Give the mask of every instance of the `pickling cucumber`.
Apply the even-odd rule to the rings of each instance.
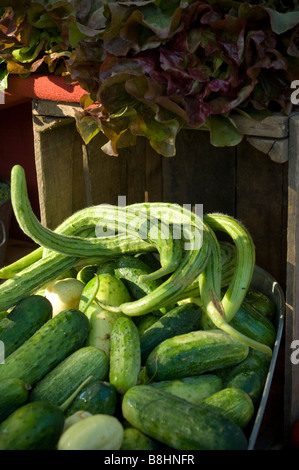
[[[116,321],[113,327],[111,334],[109,381],[116,389],[119,393],[123,394],[132,386],[136,385],[141,365],[141,360],[139,336],[137,327],[131,318],[123,316]]]
[[[19,408],[11,414],[0,425],[0,450],[54,450],[60,436],[63,430],[64,422],[64,415],[62,410],[53,404],[40,402],[27,403]]]
[[[237,424],[229,419],[208,410],[201,409],[199,406],[189,403],[185,400],[147,385],[138,385],[129,389],[124,396],[122,403],[122,412],[124,417],[131,425],[150,437],[172,448],[179,450],[245,450],[247,446],[247,440],[245,434]]]
[[[165,392],[170,393],[196,405],[198,405],[204,401],[208,397],[221,390],[223,386],[221,378],[215,374],[210,374],[206,373],[198,376],[184,377],[180,379],[176,379],[150,383],[151,386]]]
[[[239,364],[221,370],[216,372],[222,377],[224,387],[231,388],[237,388],[246,392],[252,400],[254,404],[258,403],[262,394],[266,380],[269,368],[269,360],[268,356],[261,352],[250,348],[247,358]]]
[[[225,388],[218,391],[206,398],[199,406],[203,409],[207,409],[219,413],[233,421],[241,428],[244,429],[253,417],[255,411],[253,402],[248,394],[243,390],[235,388]]]
[[[86,316],[80,311],[73,309],[68,309],[60,313],[48,321],[6,359],[5,363],[0,365],[0,381],[10,378],[18,378],[22,380],[33,387],[38,382],[51,370],[73,352],[83,346],[86,341],[89,331],[89,322]]]
[[[248,346],[220,330],[215,329],[206,331],[202,330],[194,331],[182,335],[178,335],[165,340],[161,343],[151,352],[146,361],[146,369],[148,377],[153,381],[167,380],[196,375],[208,372],[241,362],[247,357],[249,350]]]
[[[52,306],[48,299],[39,295],[32,295],[22,299],[18,302],[7,316],[0,321],[0,339],[4,344],[6,358],[29,338],[45,323],[52,317]]]
[[[151,268],[138,257],[125,255],[118,258],[115,263],[115,273],[116,277],[120,279],[124,282],[133,298],[138,299],[151,292],[158,286],[161,282],[157,280],[140,280],[140,276],[151,273],[152,272]]]
[[[239,331],[247,336],[260,342],[267,345],[272,348],[275,342],[276,336],[276,330],[272,322],[251,305],[245,302],[243,302],[240,308],[230,323]]]
[[[124,432],[122,444],[120,450],[155,450],[159,447],[157,442],[144,434],[139,430],[131,426],[124,429]]]
[[[7,418],[8,416],[18,408],[26,403],[28,399],[29,392],[25,384],[22,380],[18,379],[8,379],[0,382],[0,422]]]
[[[200,307],[193,303],[187,303],[175,307],[161,317],[159,318],[140,335],[140,345],[142,361],[146,360],[151,351],[159,344],[163,341],[174,336],[191,332],[200,328],[202,313]]]
[[[66,416],[70,416],[79,411],[86,411],[92,414],[104,414],[113,415],[115,411],[117,399],[115,387],[107,381],[96,380],[84,386],[72,403],[65,412]]]
[[[102,380],[106,378],[108,373],[108,359],[103,350],[90,346],[85,346],[74,352],[61,362],[44,377],[33,389],[30,394],[30,401],[43,401],[52,403],[61,406],[68,398],[79,386],[83,381],[92,375],[92,380]]]

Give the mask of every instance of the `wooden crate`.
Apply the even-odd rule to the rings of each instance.
[[[269,117],[258,123],[239,115],[237,122],[239,128],[246,136],[237,147],[217,148],[210,145],[209,134],[203,131],[183,130],[177,138],[177,155],[171,158],[162,157],[153,150],[145,139],[140,138],[135,147],[122,150],[118,157],[107,156],[100,149],[107,139],[100,133],[86,147],[76,129],[74,114],[77,105],[39,100],[33,100],[33,124],[38,185],[42,223],[53,229],[75,211],[90,205],[103,203],[118,204],[118,196],[125,196],[127,204],[144,201],[165,201],[183,204],[203,204],[203,212],[223,212],[236,217],[246,225],[253,237],[256,246],[257,264],[269,272],[280,283],[286,294],[286,312],[284,358],[285,373],[284,396],[284,429],[287,440],[291,425],[299,415],[299,367],[290,362],[291,342],[299,338],[299,283],[296,285],[299,264],[297,260],[299,193],[298,153],[299,149],[299,113],[288,117],[280,115]]]

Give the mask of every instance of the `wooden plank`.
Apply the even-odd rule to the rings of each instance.
[[[81,138],[76,130],[74,120],[65,118],[56,118],[33,116],[33,125],[35,156],[41,217],[41,222],[45,225],[52,229],[56,228],[63,220],[77,210],[83,208],[86,204],[85,188],[84,181],[82,161]]]
[[[76,111],[82,109],[78,103],[60,102],[48,100],[33,99],[32,102],[32,111],[33,115],[41,116],[64,117],[74,117]]]
[[[285,285],[285,272],[282,248],[282,226],[286,223],[285,214],[283,211],[283,203],[286,196],[286,189],[284,186],[284,172],[283,165],[271,161],[267,156],[244,141],[237,147],[237,156],[236,213],[236,217],[243,222],[250,232],[253,238],[256,248],[256,260],[257,264],[273,275],[281,285]]]
[[[146,147],[146,179],[145,200],[149,202],[158,202],[163,200],[163,176],[162,172],[163,164],[164,157],[158,154],[147,142]]]
[[[289,140],[288,138],[280,139],[265,138],[261,137],[256,137],[248,136],[247,141],[255,148],[269,156],[271,160],[277,163],[284,163],[288,161],[288,144]]]
[[[261,120],[257,120],[249,118],[243,115],[237,115],[237,114],[232,116],[238,130],[245,135],[249,135],[265,137],[279,138],[283,138],[289,136],[289,117],[281,114],[276,114],[267,117]]]
[[[108,141],[102,134],[98,134],[89,144],[87,148],[88,156],[88,164],[91,193],[91,200],[92,204],[110,204],[117,205],[121,197],[121,203],[132,204],[130,203],[141,202],[145,200],[146,172],[146,161],[145,140],[140,138],[137,142],[135,146],[122,149],[121,148],[117,157],[107,155],[100,148]]]
[[[177,153],[175,157],[167,158],[163,159],[163,199],[170,202],[174,202],[180,204],[203,204],[203,213],[219,211],[234,215],[235,209],[235,148],[231,147],[227,148],[218,148],[211,146],[208,133],[189,130],[183,130],[177,139]]]
[[[299,340],[299,251],[298,249],[299,243],[299,161],[298,157],[299,151],[299,120],[298,116],[290,118],[289,165],[288,211],[287,232],[287,276],[286,299],[285,343],[285,436],[286,442],[289,442],[291,427],[295,420],[299,419],[299,366],[295,357],[292,363],[291,356],[292,352],[298,351],[298,345],[292,350],[292,343]]]

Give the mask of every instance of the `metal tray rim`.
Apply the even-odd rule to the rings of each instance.
[[[258,266],[255,266],[253,277],[251,285],[257,287],[258,279],[264,279],[271,287],[271,293],[266,288],[263,293],[271,296],[276,305],[276,327],[277,333],[272,356],[263,392],[255,418],[251,433],[249,437],[247,450],[254,450],[255,445],[263,417],[269,395],[275,368],[284,326],[285,308],[285,299],[283,291],[281,287],[273,277],[266,271]]]

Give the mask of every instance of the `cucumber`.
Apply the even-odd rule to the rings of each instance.
[[[67,409],[65,413],[67,417],[72,415],[79,411],[86,411],[92,414],[103,414],[114,415],[116,407],[117,396],[116,391],[113,385],[105,381],[97,380],[84,386],[72,403]]]
[[[240,363],[232,367],[218,371],[226,388],[237,388],[242,390],[248,394],[252,400],[254,404],[258,403],[262,395],[268,372],[269,368],[269,360],[268,356],[261,352],[251,349],[250,349],[247,358]]]
[[[115,276],[123,281],[127,287],[131,295],[135,299],[139,299],[148,294],[158,287],[162,283],[157,280],[140,280],[140,276],[152,273],[151,268],[138,257],[125,255],[117,259],[115,265]]]
[[[247,357],[249,350],[248,346],[220,330],[215,329],[207,331],[200,330],[173,337],[165,340],[161,343],[151,352],[146,361],[146,368],[147,374],[150,379],[155,381],[168,380],[197,375],[241,362]]]
[[[77,280],[81,281],[84,284],[86,284],[93,278],[97,271],[97,265],[86,265],[79,270],[76,276]]]
[[[123,282],[114,276],[109,273],[102,273],[96,277],[94,276],[85,286],[82,292],[81,297],[79,304],[79,310],[83,310],[89,319],[96,308],[96,301],[92,302],[92,303],[86,310],[86,306],[90,303],[90,298],[94,295],[97,281],[99,285],[96,295],[96,300],[115,306],[119,305],[123,302],[128,301],[131,297]]]
[[[152,325],[156,322],[157,322],[158,318],[154,313],[150,313],[143,316],[138,317],[134,318],[134,321],[138,328],[139,336],[141,337],[145,331],[146,330]]]
[[[271,321],[273,320],[275,313],[276,308],[274,302],[267,296],[261,292],[251,287],[247,291],[244,301],[260,312],[260,313]]]
[[[180,398],[147,385],[138,385],[128,390],[124,396],[122,403],[122,412],[124,417],[131,425],[150,437],[174,449],[181,450],[245,450],[247,446],[247,439],[240,427],[230,420],[209,410],[205,410]]]
[[[114,416],[102,414],[98,414],[86,418],[74,424],[64,431],[59,440],[57,447],[58,450],[119,450],[123,439],[123,427],[119,420]]]
[[[123,441],[120,450],[157,450],[159,446],[157,442],[144,434],[140,431],[133,427],[128,427],[124,429]]]
[[[164,392],[170,393],[198,406],[208,397],[221,390],[223,385],[221,378],[214,374],[207,374],[202,375],[182,378],[167,381],[153,382],[150,385]]]
[[[97,280],[95,276],[84,288],[79,305],[79,309],[84,309],[85,313],[90,321],[90,332],[87,340],[87,344],[101,349],[110,357],[110,337],[113,326],[116,320],[124,314],[120,313],[109,312],[99,305],[94,301],[85,309],[90,299],[94,294],[96,287]],[[99,287],[95,298],[104,302],[108,302],[116,306],[124,301],[129,299],[130,295],[122,281],[117,279],[116,277],[108,273],[103,273],[98,275]]]
[[[39,295],[31,295],[19,301],[7,316],[0,321],[0,341],[4,342],[5,350],[5,354],[6,358],[29,338],[45,323],[52,317],[52,306],[48,299]]]
[[[64,422],[64,415],[62,410],[53,404],[40,402],[27,403],[16,410],[5,420],[0,425],[0,450],[54,450],[56,445],[63,430]]]
[[[240,308],[230,323],[236,329],[247,336],[260,342],[267,345],[272,348],[275,342],[276,336],[276,330],[273,324],[269,319],[264,316],[257,310],[251,305],[243,302]]]
[[[18,408],[26,403],[28,399],[29,392],[25,384],[22,380],[18,379],[8,379],[0,382],[0,423],[5,419],[13,412]]]
[[[123,316],[116,321],[113,327],[111,334],[110,364],[109,377],[109,381],[116,389],[119,393],[123,394],[132,386],[136,385],[141,365],[141,360],[139,336],[137,327],[131,318]]]
[[[22,380],[33,387],[38,382],[51,370],[73,352],[83,346],[86,341],[89,331],[89,322],[86,316],[80,311],[73,309],[68,309],[60,313],[48,321],[15,351],[8,357],[4,364],[0,364],[0,381],[9,378],[18,378]]]
[[[206,398],[200,405],[201,409],[206,409],[217,412],[235,422],[240,428],[244,429],[252,419],[255,410],[254,405],[249,395],[241,389],[231,388],[224,388]]]
[[[111,333],[114,325],[118,318],[124,315],[120,313],[109,312],[101,308],[100,306],[95,305],[92,306],[93,312],[90,317],[90,332],[88,336],[87,343],[88,345],[96,347],[102,350],[106,353],[107,357],[110,358],[111,337]]]
[[[187,303],[175,307],[161,317],[140,335],[140,345],[142,361],[145,361],[151,351],[159,344],[163,341],[174,336],[197,330],[200,328],[202,313],[200,307],[193,303]]]
[[[43,401],[52,403],[58,406],[62,405],[77,388],[80,384],[90,376],[93,376],[92,380],[101,380],[105,379],[108,373],[108,359],[105,353],[97,348],[90,346],[85,346],[74,352],[61,362],[44,377],[33,389],[30,394],[30,401]]]

